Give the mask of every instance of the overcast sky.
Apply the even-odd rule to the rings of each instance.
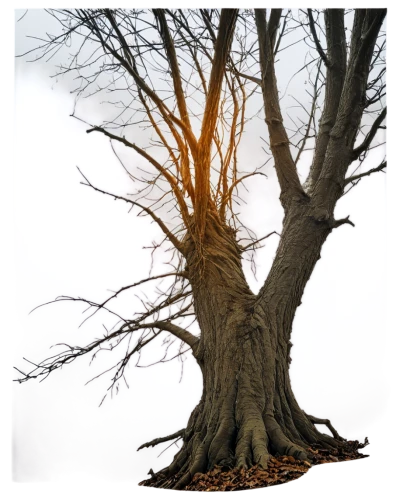
[[[37,362],[50,354],[49,347],[60,341],[81,346],[95,337],[101,324],[94,322],[79,329],[82,307],[74,304],[54,304],[27,315],[35,307],[60,295],[81,296],[100,300],[113,290],[147,276],[151,256],[141,248],[159,236],[158,229],[145,218],[138,218],[124,206],[81,185],[77,165],[100,187],[123,194],[129,191],[126,178],[104,137],[86,134],[84,125],[69,117],[74,106],[69,82],[51,80],[52,66],[17,59],[15,76],[15,116],[14,185],[16,315],[13,325],[17,339],[13,359],[15,364],[22,367],[22,356]],[[337,218],[349,215],[357,227],[343,226],[330,235],[296,316],[293,332],[291,378],[296,396],[303,410],[322,418],[329,418],[341,434],[350,439],[370,439],[370,459],[349,464],[336,464],[314,469],[299,481],[267,493],[284,498],[284,491],[326,487],[326,481],[338,481],[345,487],[360,486],[361,479],[376,469],[379,458],[386,452],[391,428],[388,422],[389,404],[387,377],[388,353],[392,345],[385,335],[386,175],[379,173],[365,179],[339,203],[336,212]],[[105,358],[89,367],[85,358],[53,374],[41,384],[35,381],[14,387],[13,479],[19,482],[44,481],[129,481],[129,491],[138,494],[137,482],[147,477],[148,469],[158,470],[169,463],[177,449],[171,448],[157,458],[165,445],[136,453],[137,447],[144,442],[173,432],[185,426],[190,413],[200,398],[201,378],[195,363],[188,356],[183,368],[179,360],[146,368],[130,368],[128,378],[130,389],[123,388],[118,396],[98,407],[107,387],[107,377],[88,385],[83,384],[112,362]],[[268,181],[249,184],[253,198],[263,203],[245,207],[259,236],[280,228],[282,218],[275,175],[271,166]],[[253,291],[262,286],[278,242],[271,237],[257,257],[258,283],[249,275]],[[29,12],[22,28],[17,30],[16,52],[27,43],[24,35],[42,30],[42,12]],[[263,152],[243,140],[243,154],[262,163]],[[163,348],[160,342],[151,346],[148,361],[158,358]],[[101,113],[88,104],[81,109],[101,118]],[[260,119],[258,133],[265,136],[265,125]],[[139,493],[144,496],[156,493],[142,488]],[[370,165],[375,166],[380,158],[374,157]]]

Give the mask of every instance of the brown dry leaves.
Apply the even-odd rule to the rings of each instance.
[[[299,477],[305,473],[312,465],[307,462],[296,460],[292,457],[285,457],[270,458],[268,469],[264,470],[255,465],[247,470],[241,469],[232,469],[227,471],[217,467],[205,474],[198,473],[193,477],[192,482],[184,489],[195,491],[229,491],[249,489],[274,485],[290,481]]]
[[[257,465],[246,470],[234,468],[229,470],[225,467],[216,467],[204,474],[198,473],[194,475],[192,481],[186,486],[185,491],[232,491],[244,489],[277,485],[300,478],[310,470],[312,464],[332,464],[340,462],[348,462],[359,459],[365,456],[357,450],[363,446],[357,441],[346,441],[346,449],[336,450],[330,450],[317,446],[313,446],[307,449],[310,456],[310,461],[298,460],[290,456],[271,457],[268,463],[268,469],[263,469]],[[178,475],[171,478],[163,485],[163,489],[172,488],[174,483],[179,479]],[[154,479],[147,479],[137,485],[141,487],[154,487]]]
[[[185,489],[192,491],[229,491],[250,489],[270,486],[287,482],[299,478],[309,470],[312,465],[334,462],[352,460],[365,457],[365,455],[360,454],[356,449],[344,451],[330,450],[319,448],[309,448],[310,462],[297,460],[290,456],[271,457],[268,466],[266,470],[260,468],[256,465],[247,470],[241,469],[236,469],[226,470],[226,468],[216,467],[210,471],[203,474],[199,473],[194,476],[191,482]]]

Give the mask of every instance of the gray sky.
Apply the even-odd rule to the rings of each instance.
[[[13,325],[17,335],[14,363],[21,367],[22,355],[37,362],[49,354],[49,346],[63,341],[80,345],[96,336],[99,325],[95,323],[79,330],[81,306],[57,303],[27,315],[35,306],[62,294],[102,299],[112,290],[147,276],[150,256],[141,247],[158,237],[158,230],[147,219],[128,214],[125,207],[81,186],[76,164],[99,186],[122,193],[126,192],[126,177],[114,157],[108,143],[103,137],[85,134],[86,127],[69,117],[74,102],[64,82],[55,84],[47,78],[52,67],[26,64],[19,59],[16,64],[14,177],[15,263],[16,307]],[[329,418],[340,433],[350,439],[369,437],[371,458],[349,464],[337,464],[314,469],[299,481],[271,492],[284,499],[284,490],[306,488],[314,490],[339,477],[342,487],[360,487],[361,478],[377,469],[376,460],[385,453],[391,429],[387,422],[389,405],[386,378],[389,341],[384,342],[385,290],[385,175],[378,173],[362,181],[337,207],[337,217],[350,215],[357,227],[343,226],[329,237],[296,317],[293,334],[291,377],[295,393],[302,408],[320,418]],[[123,389],[117,397],[97,407],[107,387],[107,377],[87,386],[83,384],[100,371],[101,362],[89,366],[84,358],[47,379],[43,384],[32,382],[14,387],[14,477],[16,481],[130,481],[129,490],[138,493],[137,482],[146,477],[150,467],[157,470],[170,462],[176,449],[170,448],[158,459],[162,446],[136,453],[137,447],[145,441],[168,434],[184,426],[191,411],[199,400],[201,387],[200,372],[189,357],[185,363],[182,382],[180,362],[129,371],[130,389]],[[271,169],[268,181],[250,184],[254,199],[265,197],[261,208],[247,207],[260,235],[280,228],[281,216],[274,173]],[[251,281],[254,289],[262,285],[277,244],[271,237],[257,256],[259,282]],[[243,150],[250,155],[263,155],[243,140]],[[141,488],[143,497],[157,492]],[[264,124],[259,120],[259,134],[265,134]],[[332,467],[342,468],[334,477]],[[108,486],[104,486],[98,498],[102,498]],[[155,358],[160,353],[153,344]],[[327,497],[336,491],[332,485]],[[17,37],[17,47],[23,42]]]

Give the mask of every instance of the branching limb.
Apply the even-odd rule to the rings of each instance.
[[[373,57],[373,50],[386,14],[386,9],[356,9],[354,17],[349,60],[340,100],[334,125],[329,133],[329,139],[325,157],[320,174],[312,193],[315,206],[323,207],[332,214],[336,202],[343,195],[343,186],[348,168],[353,159],[353,148],[363,115],[371,61]]]
[[[121,288],[111,296],[101,303],[96,306],[96,310],[89,316],[84,320],[86,321],[100,310],[104,308],[106,304],[118,296],[123,292],[131,289],[148,282],[154,280],[160,279],[173,276],[180,277],[187,277],[187,274],[183,272],[174,272],[172,273],[167,273],[155,276],[150,277],[139,281],[130,285],[125,286]]]
[[[347,216],[346,218],[330,221],[329,221],[331,229],[332,228],[336,228],[341,226],[345,224],[348,224],[352,226],[353,227],[355,227],[355,224],[348,218],[351,216]]]
[[[385,119],[387,114],[387,107],[385,106],[381,112],[375,120],[370,129],[364,140],[358,147],[353,150],[353,161],[359,158],[361,154],[367,151],[371,144],[374,138],[382,123]]]
[[[163,175],[170,185],[175,195],[179,205],[183,219],[187,224],[189,219],[188,209],[182,194],[181,190],[179,189],[177,179],[166,169],[143,149],[128,141],[123,137],[118,136],[109,132],[101,127],[93,127],[85,132],[90,133],[94,131],[100,132],[102,133],[111,139],[120,142],[126,146],[134,150],[153,165],[159,172]]]
[[[257,172],[252,172],[248,174],[246,174],[241,177],[234,182],[233,182],[228,191],[222,199],[221,203],[220,212],[223,215],[225,212],[226,205],[229,203],[232,198],[232,194],[234,189],[242,182],[247,178],[251,177],[255,175],[261,175],[267,178],[268,178],[267,175],[262,172],[259,172],[255,171]]]
[[[144,448],[153,447],[157,445],[177,438],[182,437],[186,429],[184,428],[168,436],[160,438],[157,438],[149,442],[147,442],[141,445],[137,450],[138,451]]]
[[[309,118],[304,135],[295,160],[295,164],[296,166],[304,150],[307,141],[310,137],[310,131],[312,123],[315,119],[315,116],[317,101],[319,95],[319,91],[318,86],[321,68],[321,60],[317,67],[317,73],[314,84],[314,91],[312,99],[311,108],[309,115]]]
[[[281,195],[280,199],[285,210],[289,205],[291,200],[295,197],[302,197],[305,195],[300,183],[297,171],[291,154],[289,141],[286,130],[283,124],[283,119],[281,114],[279,97],[275,74],[273,49],[282,9],[272,9],[270,17],[267,25],[266,18],[266,13],[265,9],[255,9],[255,16],[260,50],[259,60],[262,77],[262,90],[264,102],[264,109],[269,132],[272,153],[274,157],[276,170],[281,190]]]
[[[236,75],[251,81],[256,84],[261,85],[262,81],[260,78],[255,77],[251,75],[247,75],[243,73],[239,72],[235,72]]]
[[[157,321],[153,323],[154,328],[159,328],[162,330],[167,331],[190,346],[194,350],[198,343],[199,339],[188,331],[176,325],[169,322],[163,321]]]
[[[149,323],[137,323],[131,325],[126,322],[119,328],[113,332],[108,334],[84,347],[75,346],[75,347],[65,344],[56,344],[67,346],[66,350],[48,358],[37,364],[27,360],[30,364],[34,365],[34,369],[27,373],[15,368],[23,377],[15,380],[22,383],[32,379],[41,378],[44,380],[52,372],[72,362],[81,356],[89,353],[93,353],[92,360],[96,357],[97,353],[102,350],[112,350],[118,346],[134,332],[141,330],[153,332],[153,336],[142,335],[137,342],[134,348],[127,350],[124,356],[119,363],[90,380],[89,382],[116,368],[116,371],[112,379],[112,383],[108,390],[112,389],[115,385],[124,375],[125,368],[134,354],[139,352],[163,331],[168,331],[187,344],[193,349],[196,345],[199,339],[187,331],[182,328],[165,321],[156,321]]]
[[[153,9],[153,12],[159,24],[159,30],[164,43],[165,49],[170,66],[171,73],[173,81],[174,90],[181,119],[187,128],[191,133],[191,138],[193,143],[196,144],[196,139],[192,133],[190,121],[181,79],[178,61],[173,40],[170,33],[164,11],[161,9]]]
[[[105,194],[114,198],[115,199],[119,199],[126,202],[138,207],[142,210],[149,214],[158,225],[174,246],[183,254],[183,247],[180,241],[171,232],[160,218],[156,216],[154,212],[146,206],[142,205],[135,201],[113,194],[102,190],[98,188],[91,184],[87,177],[83,174],[79,168],[77,168],[87,183],[82,183],[82,184],[90,187],[96,191]]]
[[[326,37],[328,56],[330,62],[327,66],[326,73],[326,83],[324,105],[318,131],[313,159],[309,174],[304,186],[308,194],[312,194],[314,187],[317,182],[322,170],[324,161],[330,138],[330,133],[335,123],[338,111],[345,79],[347,63],[346,48],[346,36],[344,18],[344,9],[326,9],[324,14],[326,31]]]
[[[274,234],[280,235],[278,232],[274,231],[261,238],[243,247],[241,247],[241,251],[243,252],[247,250],[255,245],[260,242],[268,238]]]
[[[352,176],[345,179],[344,184],[345,185],[356,181],[366,176],[368,176],[376,172],[379,172],[384,170],[387,166],[387,162],[383,161],[379,166],[369,170],[369,171],[355,175]]]
[[[200,137],[198,143],[198,148],[201,154],[195,163],[195,205],[196,209],[195,213],[197,229],[201,238],[204,231],[206,216],[210,195],[210,157],[215,128],[218,118],[218,108],[220,101],[222,84],[225,73],[226,64],[229,56],[235,28],[238,13],[238,9],[222,9],[220,19],[220,23],[218,33],[215,44],[215,51],[210,75],[208,92],[203,117]]]
[[[317,35],[314,21],[312,11],[312,9],[307,9],[308,16],[309,20],[310,28],[316,48],[322,60],[324,61],[325,65],[329,67],[331,63],[328,58],[321,45]]]

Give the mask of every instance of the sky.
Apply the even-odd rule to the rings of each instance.
[[[15,300],[12,325],[14,338],[13,363],[20,367],[23,356],[38,362],[50,353],[49,347],[59,342],[81,344],[95,337],[100,325],[95,322],[79,329],[82,308],[73,304],[54,304],[29,314],[34,307],[59,295],[73,295],[102,299],[112,290],[147,276],[151,256],[141,248],[159,236],[157,228],[146,219],[127,213],[126,207],[81,185],[77,165],[99,186],[122,193],[126,192],[126,178],[104,137],[85,134],[86,127],[70,117],[74,100],[67,82],[50,80],[51,65],[28,64],[18,58],[15,63],[14,140],[14,273]],[[336,212],[337,218],[350,215],[356,227],[342,226],[328,238],[294,323],[291,374],[294,391],[302,409],[321,418],[329,418],[341,434],[350,439],[370,438],[369,460],[315,468],[300,480],[271,492],[283,499],[285,492],[322,487],[328,481],[339,481],[342,488],[360,487],[361,479],[379,468],[379,457],[388,452],[388,440],[393,429],[388,423],[390,408],[389,362],[392,343],[391,329],[385,334],[386,307],[391,307],[392,298],[385,293],[386,255],[390,255],[386,242],[386,175],[379,173],[365,179],[339,203]],[[59,483],[86,482],[84,489],[108,480],[144,496],[159,493],[138,488],[136,483],[147,477],[148,469],[158,470],[169,463],[177,449],[171,448],[158,457],[164,446],[136,452],[137,447],[146,441],[174,432],[183,427],[200,396],[201,378],[195,362],[188,357],[183,366],[177,361],[144,369],[132,367],[129,372],[129,389],[122,389],[119,395],[98,408],[107,386],[107,378],[85,386],[85,382],[99,372],[102,361],[89,367],[85,358],[39,382],[13,386],[13,479],[33,493],[37,482],[47,482],[48,492],[59,492]],[[277,185],[272,168],[267,182],[250,184],[252,196],[257,200],[264,194],[264,207],[245,207],[261,235],[280,228],[282,214],[277,199]],[[250,281],[254,291],[263,283],[278,242],[270,238],[257,258],[259,282]],[[244,144],[244,153],[260,161],[264,153]],[[39,28],[40,13],[34,13],[25,26]],[[154,345],[155,353],[149,353],[149,362],[162,351],[162,346]],[[25,44],[22,31],[17,33],[16,48]],[[104,485],[97,495],[100,499],[109,486]],[[86,112],[102,114],[88,105]],[[339,491],[334,484],[328,495]]]

